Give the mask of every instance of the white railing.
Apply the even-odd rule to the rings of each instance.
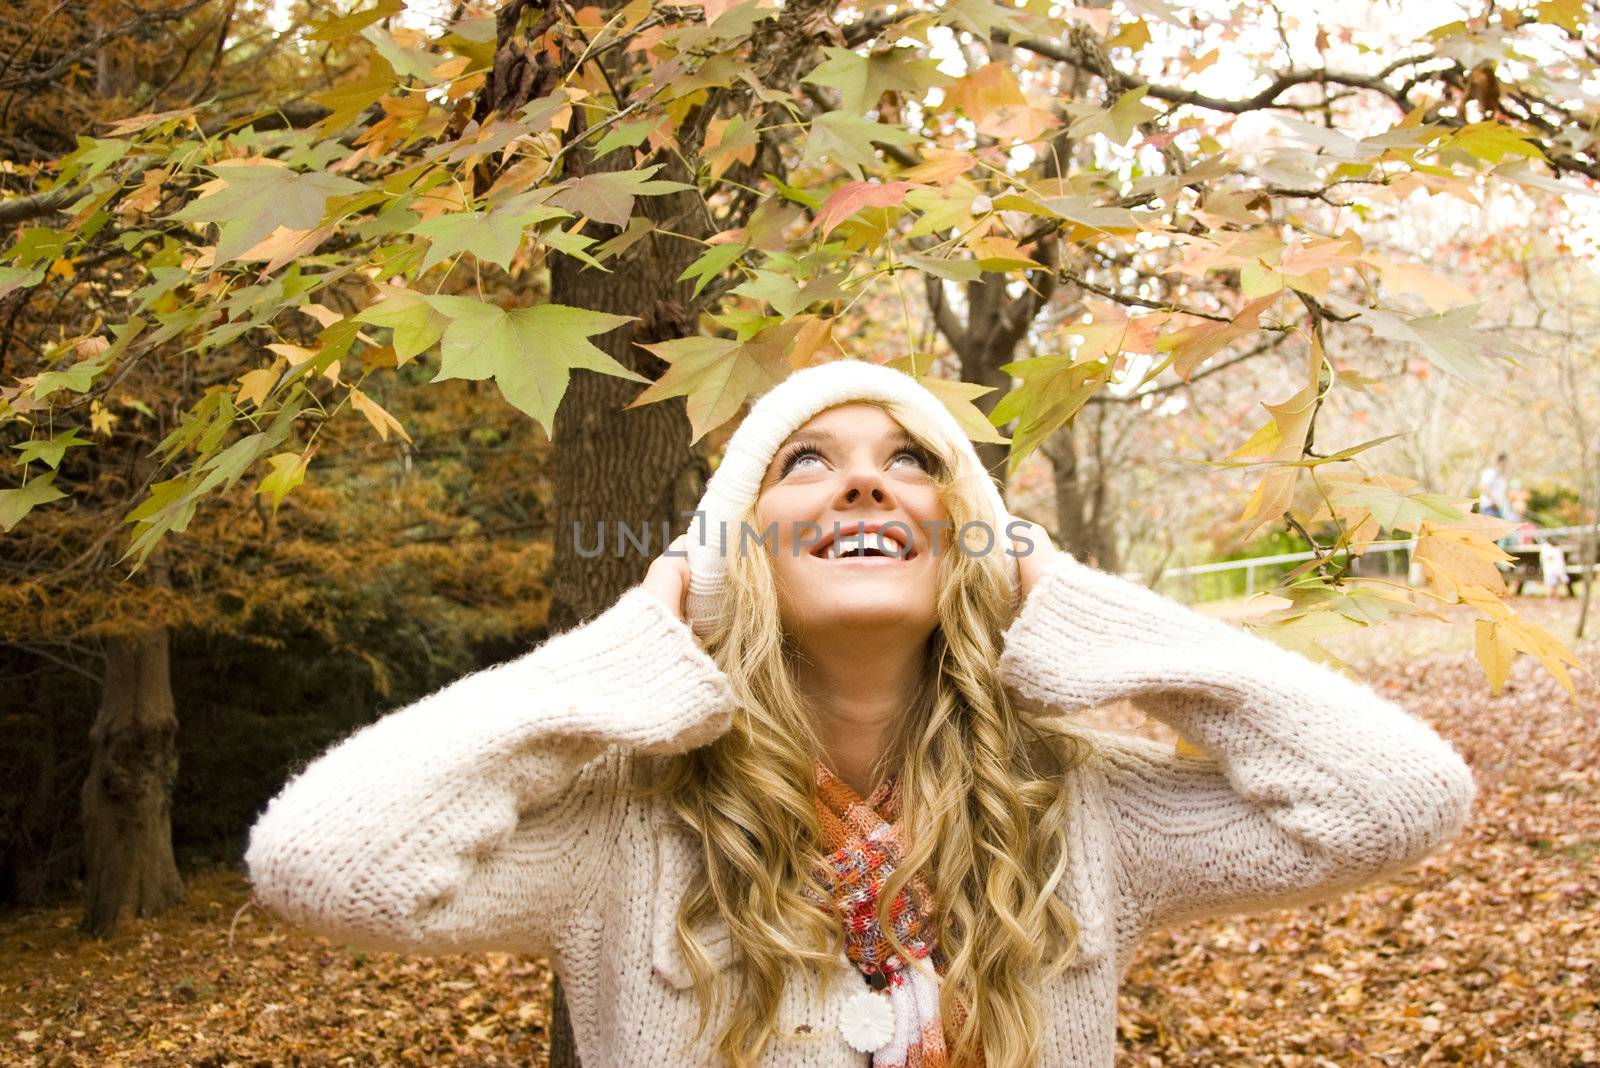
[[[1192,577],[1196,575],[1244,570],[1246,577],[1246,596],[1256,593],[1255,570],[1266,566],[1310,560],[1322,554],[1308,550],[1295,552],[1163,569],[1152,585],[1157,585],[1172,579],[1184,579],[1192,602]],[[1406,552],[1404,573],[1410,577],[1412,570],[1410,552],[1414,545],[1414,538],[1373,543],[1356,560],[1381,557],[1384,553]],[[1520,544],[1524,546],[1551,538],[1596,529],[1600,524],[1542,528],[1526,533],[1532,537]],[[1600,565],[1585,567],[1578,559],[1568,559],[1567,566],[1569,574],[1598,569]],[[1123,577],[1140,582],[1149,581],[1142,571],[1122,571]]]

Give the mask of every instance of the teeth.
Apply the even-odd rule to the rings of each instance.
[[[842,534],[825,549],[826,558],[830,560],[837,559],[843,554],[854,552],[860,555],[865,555],[869,549],[888,556],[901,557],[905,556],[905,548],[897,535],[891,531],[879,531],[875,532],[853,532]]]

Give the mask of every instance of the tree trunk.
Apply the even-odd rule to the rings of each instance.
[[[555,542],[550,578],[550,629],[562,631],[608,606],[622,592],[641,580],[650,563],[673,537],[684,530],[709,478],[708,462],[690,443],[691,433],[683,400],[677,399],[624,412],[643,387],[620,378],[576,370],[555,420],[553,441]],[[641,316],[641,321],[595,339],[597,345],[623,364],[651,378],[660,377],[665,365],[634,344],[684,336],[692,327],[682,319],[685,294],[674,281],[688,260],[644,252],[607,273],[580,270],[576,260],[563,256],[552,268],[551,302],[606,312]],[[646,547],[642,550],[618,535],[623,526]]]
[[[1121,570],[1116,548],[1116,533],[1110,518],[1107,502],[1109,489],[1102,464],[1095,463],[1092,470],[1080,459],[1075,438],[1077,422],[1061,428],[1047,438],[1041,447],[1052,465],[1052,480],[1055,494],[1057,533],[1061,548],[1079,559],[1108,571]]]
[[[111,934],[127,916],[151,916],[184,900],[184,890],[174,859],[171,836],[171,796],[177,768],[177,723],[170,681],[169,636],[165,627],[134,636],[107,638],[105,679],[101,703],[90,732],[91,764],[81,795],[87,877],[82,931],[99,938]]]

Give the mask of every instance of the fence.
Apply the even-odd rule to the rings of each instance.
[[[1296,552],[1164,569],[1152,586],[1159,591],[1174,596],[1189,604],[1254,594],[1260,588],[1268,588],[1296,565],[1320,555],[1312,551]],[[1360,577],[1380,575],[1403,576],[1408,583],[1417,581],[1411,559],[1414,538],[1373,543],[1358,557],[1335,556],[1335,560],[1350,567],[1350,574]],[[1543,540],[1596,529],[1600,524],[1536,529],[1534,540]],[[1568,559],[1568,575],[1596,569],[1583,565],[1578,559]],[[1123,572],[1124,577],[1145,583],[1148,577],[1137,571]]]

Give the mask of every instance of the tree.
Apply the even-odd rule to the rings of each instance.
[[[183,898],[170,830],[178,719],[169,678],[171,635],[182,627],[259,642],[263,615],[280,628],[318,629],[327,614],[352,611],[351,589],[376,584],[439,615],[459,600],[478,609],[462,633],[499,635],[543,626],[545,606],[536,571],[507,568],[537,523],[511,537],[498,503],[438,502],[439,447],[454,437],[507,502],[527,503],[537,488],[513,489],[539,451],[521,441],[532,428],[481,412],[471,382],[444,383],[423,400],[418,379],[351,389],[347,398],[379,434],[341,423],[324,427],[301,452],[272,454],[248,495],[197,501],[174,524],[188,536],[162,543],[130,581],[118,563],[120,529],[151,489],[160,496],[162,455],[174,446],[175,411],[233,406],[215,432],[230,430],[234,413],[247,418],[260,388],[258,338],[221,338],[199,363],[162,344],[118,366],[100,391],[84,391],[74,377],[52,381],[47,368],[61,356],[103,358],[120,350],[101,333],[127,271],[116,253],[79,273],[56,267],[61,289],[11,301],[0,352],[35,400],[49,399],[50,418],[75,428],[51,439],[28,435],[27,402],[6,409],[22,463],[46,473],[7,495],[0,522],[10,533],[0,545],[0,641],[89,675],[101,689],[82,794],[86,932],[107,935],[126,917],[154,914]],[[9,45],[8,134],[40,164],[72,148],[71,126],[137,110],[136,93],[181,101],[214,85],[237,100],[296,67],[271,62],[285,35],[237,48],[229,35],[239,4],[163,5],[153,16],[110,24],[61,18],[60,5],[39,5],[25,37]],[[385,495],[403,506],[404,531],[363,493],[354,462],[364,450],[403,468]],[[280,351],[292,354],[321,326],[360,309],[307,303],[278,333]],[[315,450],[332,485],[299,496],[278,512]],[[432,542],[448,528],[464,556],[459,563],[441,563]],[[512,444],[522,463],[499,466],[485,433]],[[413,420],[411,436],[381,406],[394,386],[402,388],[395,409]],[[387,689],[382,666],[369,650],[343,646],[371,666],[376,691]],[[41,510],[19,525],[20,512],[51,493],[70,506]],[[315,510],[333,507],[363,520],[341,528]],[[207,476],[221,486],[244,474],[220,462]],[[143,211],[163,213],[161,185],[151,182]],[[98,74],[76,73],[79,54],[99,56]]]

